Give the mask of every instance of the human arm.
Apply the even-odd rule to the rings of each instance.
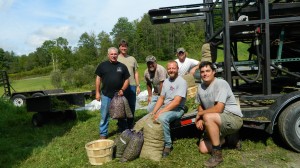
[[[152,97],[152,86],[150,82],[148,82],[146,83],[148,95],[148,105],[151,101]]]
[[[95,98],[98,102],[99,101],[101,100],[100,92],[101,86],[101,76],[100,78],[97,74],[95,82],[95,93],[96,91],[95,95],[96,93]]]
[[[124,95],[124,91],[128,88],[129,84],[129,78],[125,80],[122,87],[121,88],[118,93],[119,96],[123,96]]]
[[[135,73],[134,76],[135,74],[136,88],[136,93],[139,94],[140,92],[140,88],[139,75],[137,69],[136,69]]]
[[[225,107],[225,104],[221,102],[216,102],[214,106],[210,108],[204,110],[200,105],[198,108],[198,112],[196,118],[196,122],[198,118],[198,121],[204,114],[209,113],[222,113]]]
[[[199,63],[191,69],[189,73],[193,75],[194,75],[197,69],[199,69],[199,67],[200,63]]]
[[[159,116],[160,115],[165,112],[171,111],[172,110],[179,106],[181,101],[182,97],[177,95],[178,96],[175,96],[173,100],[163,108],[156,112],[154,116],[154,119],[157,119]]]
[[[154,107],[152,112],[150,113],[153,117],[154,120],[155,118],[154,117],[155,115],[163,104],[164,102],[165,97],[162,95],[158,98],[158,99]]]

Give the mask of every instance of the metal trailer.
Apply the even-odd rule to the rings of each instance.
[[[20,92],[16,92],[11,85],[8,77],[7,72],[2,70],[0,76],[0,84],[3,85],[4,90],[4,94],[1,96],[4,97],[9,98],[13,103],[16,106],[21,106],[26,104],[26,98],[34,97],[38,97],[47,95],[64,93],[66,92],[62,89],[41,90],[26,91]],[[15,92],[11,92],[11,88],[13,91]]]
[[[68,119],[74,120],[77,117],[75,109],[79,107],[84,107],[85,105],[85,93],[60,93],[62,94],[48,95],[43,95],[45,96],[27,98],[26,101],[26,108],[28,112],[36,112],[32,117],[32,124],[35,126],[41,126],[50,119],[57,119],[57,118],[65,120]]]
[[[223,50],[224,56],[223,62],[216,62],[218,72],[218,76],[223,78],[229,83],[238,99],[243,115],[243,126],[245,127],[263,130],[269,134],[278,133],[289,147],[296,152],[300,152],[300,91],[299,93],[300,79],[300,6],[300,2],[281,1],[277,0],[271,1],[263,0],[259,1],[249,0],[234,0],[228,1],[214,0],[203,0],[203,3],[178,6],[165,7],[149,10],[150,19],[153,24],[160,24],[203,20],[205,23],[205,42],[209,43],[211,47]],[[174,123],[173,128],[194,124],[194,119],[197,112],[195,109],[193,112],[185,114],[180,120]],[[238,43],[245,43],[250,45],[248,51],[250,57],[246,60],[240,60]],[[216,23],[220,23],[218,27]]]

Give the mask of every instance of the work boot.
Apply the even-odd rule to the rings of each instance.
[[[165,147],[163,151],[162,156],[164,158],[170,155],[170,153],[172,149],[168,147]]]
[[[222,150],[220,150],[212,149],[211,158],[209,159],[205,162],[204,161],[204,166],[211,168],[211,167],[215,167],[220,164],[223,160],[222,154]]]

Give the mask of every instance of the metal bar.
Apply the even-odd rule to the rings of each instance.
[[[192,16],[186,17],[170,18],[152,18],[151,20],[152,24],[161,24],[170,23],[183,22],[196,21],[200,20],[204,20],[207,18],[204,16],[200,16],[201,15],[197,16]]]
[[[264,60],[263,83],[263,94],[268,95],[272,94],[271,93],[271,72],[270,67],[271,63],[270,54],[270,23],[268,22],[269,18],[269,7],[268,2],[269,1],[265,0],[263,5],[264,13],[263,12],[264,17],[263,17],[266,21],[264,24],[265,31],[264,36],[264,45],[263,49],[264,51]]]
[[[225,72],[225,79],[229,84],[232,88],[232,83],[231,66],[231,62],[230,45],[230,34],[229,17],[229,10],[228,1],[224,0],[226,1],[221,2],[223,3],[223,18],[224,32],[223,36],[224,52],[224,62],[225,68],[224,66]]]

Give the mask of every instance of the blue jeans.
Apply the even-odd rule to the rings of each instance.
[[[159,97],[160,96],[152,95],[151,102],[148,104],[147,109],[148,113],[152,112]]]
[[[100,111],[101,117],[99,127],[100,136],[108,136],[108,129],[110,116],[109,115],[109,109],[111,101],[111,98],[108,97],[102,94],[101,95],[101,107]],[[118,131],[121,132],[128,128],[127,127],[126,120],[122,119],[119,119],[117,124],[118,126]]]
[[[174,109],[174,111],[171,111],[165,112],[160,115],[159,114],[158,120],[162,125],[164,133],[165,145],[165,147],[170,148],[172,147],[172,141],[171,137],[170,128],[169,124],[173,121],[177,119],[181,118],[184,113],[184,110],[182,109]]]
[[[132,129],[133,127],[134,121],[134,117],[136,102],[136,86],[131,85],[130,84],[126,90],[125,89],[124,95],[128,101],[131,111],[133,115],[133,118],[131,118],[127,119],[127,124],[129,129]]]

